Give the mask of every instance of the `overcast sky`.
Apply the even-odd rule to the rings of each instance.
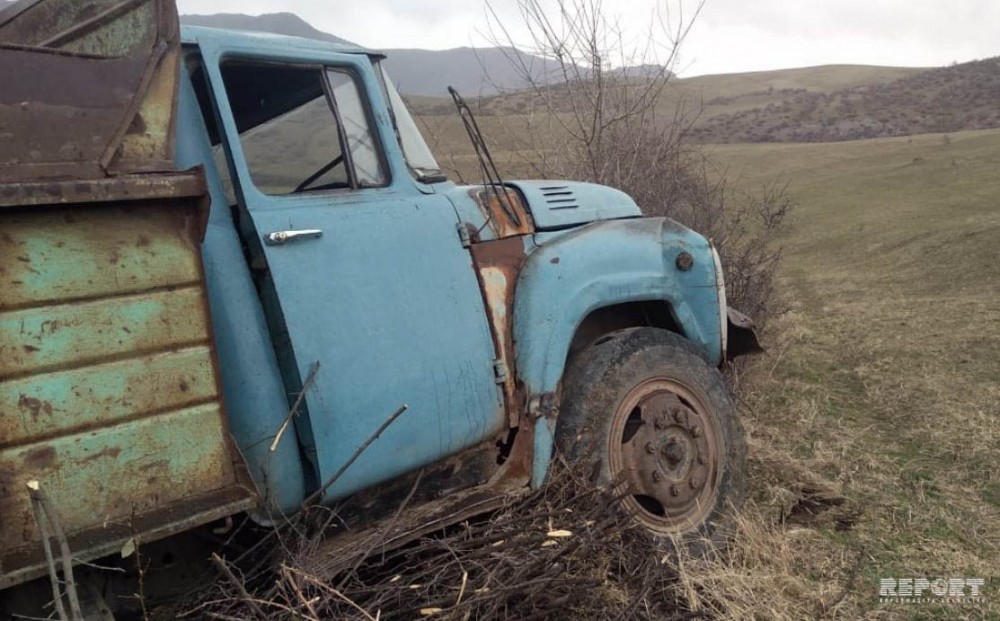
[[[681,52],[677,69],[682,76],[773,69],[838,63],[910,66],[937,66],[1000,55],[1000,0],[708,0]],[[295,13],[317,28],[369,47],[441,49],[489,45],[485,1],[471,0],[177,0],[181,13],[236,12],[254,14],[285,11]],[[616,16],[633,41],[649,30],[656,6],[670,2],[676,18],[678,5],[690,14],[696,0],[605,0],[605,11]],[[518,37],[523,36],[515,0],[491,0],[495,10]]]

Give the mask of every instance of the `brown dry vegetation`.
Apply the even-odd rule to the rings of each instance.
[[[512,505],[499,514],[423,541],[388,564],[374,564],[346,582],[299,588],[342,618],[412,617],[439,607],[429,618],[524,618],[535,614],[552,618],[867,619],[1000,619],[1000,472],[997,468],[1000,352],[1000,214],[995,207],[1000,191],[1000,131],[878,140],[824,145],[736,145],[710,148],[709,157],[740,174],[733,182],[751,189],[776,178],[786,181],[796,204],[783,236],[787,257],[779,271],[778,289],[791,310],[780,319],[767,353],[742,373],[742,416],[748,432],[752,492],[727,554],[716,558],[668,560],[649,547],[628,545],[630,531],[584,482],[564,473],[530,503]],[[877,601],[880,577],[986,577],[985,604],[890,604]],[[278,571],[283,583],[268,583],[260,595],[288,607],[301,600]],[[232,613],[243,601],[222,583],[227,595],[213,594]],[[547,536],[553,529],[573,532],[567,539]],[[491,589],[498,584],[521,586],[501,594]],[[517,543],[494,550],[496,540]]]
[[[832,92],[820,92],[801,90],[782,93],[781,101],[763,102],[752,108],[747,107],[708,117],[691,132],[692,138],[704,142],[822,142],[937,132],[951,132],[1000,127],[1000,110],[996,105],[1000,92],[1000,58],[991,58],[925,71],[886,83],[858,85]],[[739,102],[741,97],[712,100],[708,103]]]
[[[836,66],[674,79],[656,100],[656,112],[661,122],[671,121],[678,109],[686,110],[690,139],[704,143],[825,142],[994,128],[1000,126],[1000,110],[996,105],[1000,92],[1000,59],[992,58],[931,69],[851,66]],[[477,109],[487,127],[503,125],[516,128],[539,124],[539,98],[526,90],[481,98]],[[430,128],[448,128],[452,109],[450,102],[438,98],[414,97],[409,102]],[[557,110],[564,114],[572,107],[569,89],[556,85],[549,87]],[[642,88],[646,80],[633,78],[634,88]]]
[[[1000,196],[1000,132],[986,131],[831,144],[735,145],[705,147],[704,153],[723,170],[743,173],[729,179],[730,186],[756,191],[764,184],[785,183],[796,204],[786,230],[775,240],[786,247],[776,288],[791,310],[779,319],[766,355],[741,374],[743,416],[749,432],[753,493],[727,557],[704,561],[688,559],[673,569],[678,577],[672,594],[679,609],[717,619],[1000,619],[1000,486],[998,418],[1000,414],[1000,222],[996,206]],[[829,95],[789,86],[718,95],[715,104],[739,106],[758,97],[791,97],[811,101],[864,100],[868,115],[887,113],[910,119],[891,131],[909,132],[972,127],[994,124],[997,64],[995,60],[920,73],[882,85],[875,82]],[[532,108],[532,98],[522,94],[516,105],[486,102],[484,124],[512,176],[544,170],[562,149],[558,125]],[[879,579],[909,577],[979,577],[987,579],[986,602],[897,604],[878,602]],[[445,163],[457,171],[469,170],[469,156],[447,118],[431,114],[422,117]],[[720,124],[719,143],[753,139]],[[835,121],[854,122],[839,105],[821,112]],[[761,115],[761,133],[773,129]],[[618,611],[610,597],[606,617]]]
[[[797,203],[783,235],[787,256],[779,271],[779,290],[792,310],[781,317],[767,354],[743,371],[741,413],[749,438],[751,495],[726,555],[707,559],[671,558],[640,542],[602,495],[565,470],[547,487],[493,515],[431,537],[331,582],[312,582],[305,561],[257,580],[251,594],[268,616],[280,618],[415,618],[514,618],[701,618],[725,620],[876,619],[1000,619],[1000,491],[998,411],[1000,400],[1000,269],[1000,214],[995,207],[1000,191],[1000,131],[956,133],[947,143],[938,135],[821,145],[736,145],[712,148],[710,157],[743,174],[734,181],[751,188],[774,178],[785,179]],[[985,604],[890,604],[877,601],[880,577],[986,577]],[[247,619],[257,615],[230,583],[222,580],[208,596],[214,604],[197,610]],[[569,537],[548,536],[554,530],[570,530]]]
[[[779,287],[793,309],[782,318],[781,336],[757,368],[756,381],[745,398],[756,494],[747,517],[745,582],[712,577],[721,567],[704,569],[717,590],[749,605],[743,618],[802,618],[812,616],[796,606],[823,593],[845,595],[828,611],[833,618],[912,619],[996,618],[1000,613],[1000,496],[998,417],[1000,413],[1000,269],[1000,213],[995,209],[1000,191],[1000,131],[957,133],[947,142],[939,135],[822,145],[737,145],[713,148],[712,157],[746,171],[741,182],[753,185],[779,174],[790,182],[789,190],[799,205],[790,218]],[[977,576],[991,580],[986,603],[963,607],[878,604],[878,578],[903,576]],[[804,488],[843,496],[844,502],[809,515],[801,512]],[[787,517],[783,524],[774,517],[782,511]]]

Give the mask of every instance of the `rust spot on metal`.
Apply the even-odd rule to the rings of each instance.
[[[77,461],[80,466],[97,460],[106,457],[113,459],[116,459],[121,452],[121,448],[117,447],[106,447],[100,451]]]
[[[23,345],[23,350],[27,353],[33,353],[39,351],[39,348],[29,345]]]
[[[473,199],[480,207],[487,219],[488,224],[498,239],[534,233],[534,226],[527,208],[519,192],[512,188],[504,188],[502,194],[494,186],[486,187],[479,186],[470,190],[470,194]]]
[[[516,398],[516,375],[513,336],[513,313],[515,288],[525,255],[522,238],[511,237],[504,239],[472,245],[471,251],[492,332],[497,357],[506,364],[508,372],[503,387],[509,427],[518,426],[521,411]]]
[[[155,461],[149,462],[139,466],[138,471],[145,472],[152,469],[168,469],[170,464],[169,460],[157,460]]]
[[[56,450],[51,446],[43,446],[27,452],[24,457],[24,462],[27,469],[46,469],[51,467],[56,461]]]
[[[560,258],[558,257],[553,257],[550,261],[551,264],[559,264],[560,262]]]
[[[504,486],[521,486],[530,481],[533,462],[533,443],[535,422],[530,416],[522,416],[518,428],[514,431],[515,435],[508,454],[501,470],[492,482]]]
[[[26,411],[31,415],[33,419],[37,420],[39,414],[43,412],[51,417],[53,409],[50,403],[36,398],[21,394],[18,401],[18,405],[19,409]]]
[[[186,392],[189,390],[189,386],[186,380],[181,380],[179,383],[179,388],[182,392]]]

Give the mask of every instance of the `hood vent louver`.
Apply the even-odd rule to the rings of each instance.
[[[525,199],[537,232],[560,230],[597,221],[639,217],[643,215],[633,199],[625,193],[610,187],[585,182],[557,180],[519,180],[507,182],[507,185],[517,189]]]
[[[573,191],[567,185],[552,185],[548,186],[543,186],[539,188],[550,210],[579,209],[579,204]]]

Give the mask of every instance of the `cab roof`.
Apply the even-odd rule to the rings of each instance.
[[[363,54],[380,57],[385,56],[380,52],[352,44],[339,43],[295,36],[283,35],[265,32],[236,30],[199,26],[181,25],[181,40],[183,44],[197,44],[202,41],[210,40],[230,45],[249,46],[261,45],[271,47],[277,46],[290,49]]]

